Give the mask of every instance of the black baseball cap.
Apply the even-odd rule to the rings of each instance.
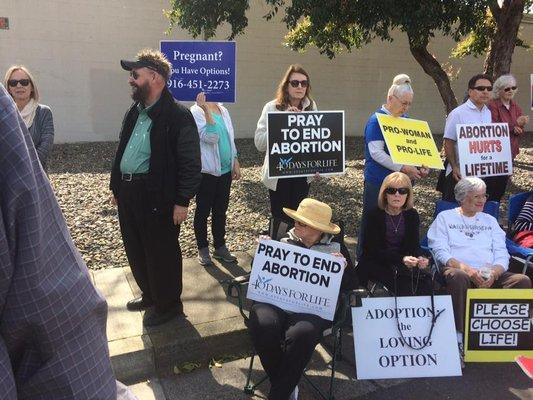
[[[149,60],[145,60],[141,59],[141,60],[132,61],[122,60],[120,62],[121,66],[124,70],[131,71],[131,70],[145,67],[150,69],[158,73],[166,79],[168,78],[168,73],[163,66]]]

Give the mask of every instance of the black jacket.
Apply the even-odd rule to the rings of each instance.
[[[414,209],[405,210],[403,213],[405,224],[405,234],[399,251],[387,250],[385,245],[386,235],[386,214],[384,210],[377,208],[369,214],[364,234],[363,251],[360,259],[376,262],[384,265],[397,266],[399,273],[410,273],[408,268],[404,265],[402,260],[404,256],[418,256],[422,255],[419,243],[419,230],[420,220],[417,211]]]
[[[175,101],[166,87],[157,103],[147,112],[152,121],[152,127],[150,133],[150,143],[151,147],[150,164],[146,186],[149,191],[153,192],[153,207],[163,210],[167,210],[174,205],[188,206],[189,202],[196,194],[201,180],[201,161],[199,141],[199,137],[193,116],[187,108]],[[119,139],[119,143],[111,174],[110,187],[114,196],[118,198],[121,181],[120,162],[138,117],[137,103],[134,103],[127,112],[123,121]]]

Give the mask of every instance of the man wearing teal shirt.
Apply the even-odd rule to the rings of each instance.
[[[121,61],[122,68],[131,71],[129,81],[132,91],[132,97],[135,102],[128,111],[123,121],[118,149],[112,169],[110,187],[118,206],[120,228],[128,260],[135,279],[142,292],[142,297],[127,302],[127,308],[132,311],[147,309],[143,319],[144,326],[156,326],[184,314],[181,300],[182,282],[182,261],[178,238],[180,225],[187,217],[189,201],[196,194],[201,178],[201,163],[198,134],[195,122],[189,110],[175,102],[166,86],[171,70],[171,64],[160,51],[147,49],[138,53],[136,61]]]
[[[121,174],[146,174],[149,170],[149,161],[151,152],[150,139],[150,129],[152,125],[152,121],[147,113],[153,105],[145,108],[140,102],[137,106],[139,114],[133,131],[127,146],[122,157],[120,165]]]

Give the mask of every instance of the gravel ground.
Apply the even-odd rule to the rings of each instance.
[[[97,269],[127,266],[120,234],[116,209],[110,202],[109,171],[117,144],[113,142],[55,145],[50,162],[50,178],[74,240],[89,268]],[[236,140],[242,168],[242,179],[233,185],[227,223],[227,244],[232,251],[248,251],[254,246],[253,238],[268,223],[269,205],[267,189],[260,183],[260,172],[263,155],[256,151],[251,139]],[[331,205],[334,211],[334,218],[342,218],[345,222],[348,235],[355,236],[359,222],[362,205],[363,179],[363,138],[347,138],[347,170],[345,175],[322,180],[311,185],[310,195]],[[530,132],[523,144],[521,153],[517,158],[512,182],[508,188],[508,194],[530,190],[533,167],[533,138]],[[415,187],[416,207],[421,216],[423,232],[429,226],[435,200],[441,196],[434,189],[436,183],[437,173],[433,171],[429,178]],[[190,210],[190,216],[182,227],[180,241],[184,257],[196,256],[196,250],[192,221],[195,206],[193,201]],[[506,215],[505,205],[501,215]],[[441,137],[437,137],[439,148]]]

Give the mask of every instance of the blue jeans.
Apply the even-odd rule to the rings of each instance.
[[[379,191],[382,184],[377,185],[369,181],[365,180],[364,184],[363,201],[363,208],[360,223],[358,235],[356,254],[358,260],[360,259],[362,252],[363,246],[362,248],[364,232],[366,228],[366,221],[368,213],[377,207]]]

